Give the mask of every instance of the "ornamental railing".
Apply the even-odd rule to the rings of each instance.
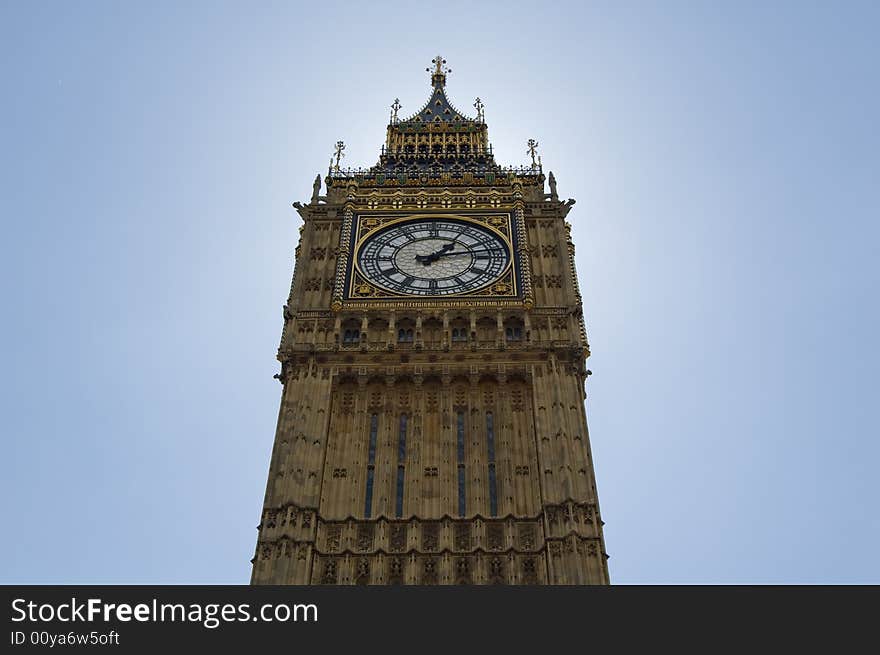
[[[536,177],[543,174],[541,166],[530,167],[526,166],[506,167],[486,165],[488,166],[464,167],[453,170],[443,169],[433,170],[429,168],[399,171],[390,171],[365,168],[349,168],[331,169],[328,174],[329,180],[339,180],[374,181],[379,184],[393,180],[400,184],[425,182],[430,180],[449,181],[465,180],[469,177],[475,179],[484,179],[491,178],[496,180],[511,179],[515,177]]]

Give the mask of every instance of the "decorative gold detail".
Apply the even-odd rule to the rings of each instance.
[[[367,297],[375,295],[376,291],[376,288],[369,284],[365,283],[362,283],[355,286],[354,291],[355,295],[362,297]]]
[[[372,230],[382,224],[381,220],[374,218],[367,218],[361,222],[362,234]]]
[[[521,264],[522,257],[516,252],[510,238],[512,215],[503,211],[501,214],[488,215],[437,213],[399,214],[394,215],[368,216],[361,214],[353,218],[356,222],[356,237],[349,277],[352,301],[360,298],[383,299],[408,299],[422,303],[418,306],[452,307],[454,297],[467,298],[483,296],[498,297],[514,297],[518,294],[515,272]],[[419,219],[452,219],[482,225],[496,233],[506,244],[512,254],[510,263],[492,286],[459,294],[449,294],[435,299],[396,293],[382,289],[370,283],[359,268],[357,254],[368,236],[380,226],[385,227],[399,223]],[[350,306],[350,302],[346,302],[344,306]],[[506,285],[495,289],[499,285]]]

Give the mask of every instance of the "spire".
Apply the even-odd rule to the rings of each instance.
[[[447,96],[445,87],[447,75],[451,72],[442,56],[438,55],[432,59],[433,66],[425,70],[431,75],[432,87],[428,99],[417,112],[408,117],[400,115],[401,104],[397,97],[391,105],[385,143],[382,147],[378,163],[368,169],[342,169],[345,146],[341,141],[337,142],[329,167],[328,179],[346,179],[351,176],[379,180],[394,179],[396,184],[404,184],[408,180],[431,180],[452,183],[481,179],[486,184],[494,184],[495,180],[514,175],[543,180],[541,159],[537,152],[537,142],[533,139],[528,142],[531,167],[504,167],[496,163],[488,135],[484,104],[481,98],[476,98],[473,104],[477,117],[468,116],[454,107]]]
[[[438,54],[432,61],[435,67],[432,71],[430,67],[425,70],[432,73],[431,81],[433,86],[436,88],[441,88],[445,86],[447,74],[453,72],[445,65],[447,61]]]

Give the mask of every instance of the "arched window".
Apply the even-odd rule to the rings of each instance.
[[[343,344],[355,344],[359,343],[360,339],[360,329],[345,329],[343,336]]]
[[[370,431],[367,470],[365,504],[365,508],[364,512],[365,518],[370,518],[371,514],[376,452],[378,420],[378,414],[372,413],[370,420]]]
[[[464,412],[459,410],[457,414],[457,463],[458,481],[458,512],[459,516],[464,516],[466,512],[466,496],[465,463],[465,435]]]
[[[413,339],[414,333],[412,329],[406,329],[402,328],[398,330],[398,342],[403,343],[412,343]]]
[[[467,341],[467,328],[453,328],[452,333],[452,342],[462,342]]]
[[[505,331],[506,339],[508,341],[518,341],[522,340],[522,326],[508,326]]]
[[[495,464],[495,449],[494,418],[492,412],[486,412],[487,446],[488,474],[489,484],[490,516],[497,516],[498,512],[496,475]]]
[[[405,413],[400,416],[399,430],[398,451],[397,482],[395,513],[397,517],[402,517],[403,513],[405,473],[406,445],[407,422],[408,418]]]

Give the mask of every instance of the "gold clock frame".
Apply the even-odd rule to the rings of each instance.
[[[513,304],[521,304],[519,279],[520,269],[515,242],[515,229],[513,212],[505,209],[491,210],[473,210],[462,213],[452,213],[448,211],[411,213],[359,212],[355,215],[353,228],[354,244],[346,285],[344,304],[353,308],[364,303],[374,307],[376,303],[405,303],[409,306],[429,307],[483,304],[496,304],[500,301]],[[359,266],[358,254],[368,238],[377,231],[403,223],[421,220],[447,219],[468,223],[490,231],[503,241],[510,254],[510,261],[501,274],[488,284],[478,289],[434,296],[403,294],[386,289],[370,281]]]

